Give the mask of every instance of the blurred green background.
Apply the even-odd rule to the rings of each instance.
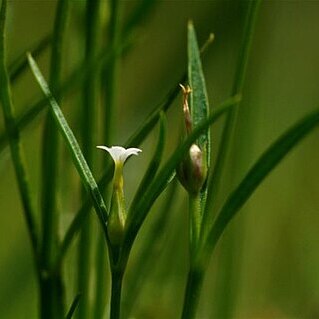
[[[232,223],[222,238],[213,256],[203,289],[199,312],[199,318],[319,318],[319,196],[318,167],[319,145],[317,129],[281,163],[259,188]],[[236,136],[235,149],[229,162],[225,190],[233,187],[262,152],[276,137],[307,112],[319,105],[319,1],[275,1],[262,2],[253,43]],[[121,145],[179,78],[187,63],[186,44],[186,26],[189,19],[193,19],[199,42],[203,43],[212,31],[215,35],[215,41],[204,55],[203,64],[211,107],[216,106],[229,96],[235,69],[247,1],[177,1],[158,1],[134,33],[134,45],[121,59],[116,112],[114,145]],[[148,259],[143,281],[134,292],[124,290],[134,278],[135,257],[140,254],[160,210],[165,194],[156,204],[142,229],[134,248],[124,286],[123,304],[130,293],[136,296],[130,315],[137,318],[177,318],[181,310],[187,267],[187,209],[185,203],[185,193],[179,185],[165,227],[161,232]],[[0,157],[0,318],[37,318],[37,289],[30,248],[9,152],[7,148]],[[13,0],[9,2],[7,35],[8,63],[52,30],[56,1]],[[62,234],[79,205],[79,180],[67,152],[63,147],[59,205],[62,211],[61,230]],[[72,1],[65,51],[64,70],[66,76],[83,57],[83,18],[85,1]],[[39,205],[41,140],[43,114],[22,134],[34,195]],[[127,198],[131,199],[150,158],[156,138],[156,130],[142,146],[143,152],[140,157],[129,162],[125,169]],[[40,95],[34,80],[28,71],[13,85],[13,97],[18,115]],[[167,155],[173,150],[179,139],[181,97],[168,112],[169,125]],[[77,109],[81,99],[81,91],[77,87],[65,99],[63,107],[72,127],[77,134],[78,125]],[[70,283],[70,291],[66,292],[70,302],[73,294],[75,244],[65,263],[65,277]],[[139,1],[123,1],[123,22]],[[213,130],[213,152],[217,150],[221,127],[221,122]],[[49,49],[38,59],[43,70],[48,71]],[[108,20],[108,10],[106,2],[104,18]],[[0,116],[0,127],[3,132],[3,120]],[[227,308],[233,309],[232,314],[227,314]],[[104,143],[98,139],[96,145]]]

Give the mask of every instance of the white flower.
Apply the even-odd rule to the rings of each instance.
[[[97,146],[97,148],[107,151],[110,154],[114,161],[113,190],[107,227],[108,234],[111,244],[117,247],[121,245],[124,237],[125,224],[127,215],[126,208],[123,186],[123,169],[125,161],[132,155],[138,155],[142,150],[135,148],[130,148],[126,149],[122,147],[118,146],[107,147],[105,146]]]
[[[115,164],[120,164],[118,163],[124,164],[128,157],[129,157],[132,155],[138,155],[138,153],[142,152],[142,150],[137,148],[130,148],[126,149],[120,146],[113,146],[109,148],[110,147],[102,146],[97,146],[97,148],[102,149],[108,152],[114,160]]]

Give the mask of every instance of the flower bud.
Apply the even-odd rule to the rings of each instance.
[[[109,239],[112,245],[117,246],[121,246],[124,236],[124,232],[126,217],[126,210],[124,196],[123,192],[123,188],[114,187],[111,202],[110,212],[108,220],[107,229]]]
[[[177,176],[179,180],[186,190],[190,193],[194,194],[198,194],[202,187],[205,182],[207,174],[207,167],[205,157],[199,147],[194,143],[190,148],[187,156],[181,163],[177,169]]]

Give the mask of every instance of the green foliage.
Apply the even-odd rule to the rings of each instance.
[[[131,63],[141,24],[154,12],[156,0],[127,3],[111,0],[107,3],[99,0],[89,1],[81,10],[72,1],[62,0],[57,2],[53,33],[43,37],[28,50],[33,53],[20,55],[7,66],[5,45],[7,0],[2,0],[0,15],[0,99],[3,112],[4,128],[0,135],[0,153],[5,156],[4,148],[9,146],[34,259],[35,271],[39,283],[40,317],[47,319],[60,317],[71,318],[104,318],[107,310],[111,319],[123,317],[180,317],[190,319],[202,315],[199,301],[211,258],[219,241],[230,223],[266,178],[283,160],[319,123],[319,110],[315,109],[277,137],[248,170],[243,169],[243,176],[229,192],[227,188],[232,170],[230,155],[235,153],[236,141],[241,137],[238,120],[245,115],[240,113],[246,102],[246,78],[261,0],[237,5],[245,14],[235,73],[222,70],[219,74],[233,73],[231,96],[212,108],[209,107],[208,92],[219,94],[220,86],[210,87],[203,74],[208,75],[202,53],[212,41],[212,35],[200,50],[193,22],[189,22],[187,28],[187,69],[176,82],[177,67],[156,91],[157,96],[152,97],[156,106],[151,109],[146,98],[145,107],[130,97],[125,109],[121,104],[128,92],[121,69],[122,65]],[[124,147],[143,147],[143,164],[136,163],[132,182],[124,183],[130,191],[131,201],[127,216],[121,220],[121,240],[110,240],[109,203],[110,194],[120,194],[122,207],[126,213],[122,175],[117,184],[112,183],[113,167],[111,161],[101,160],[94,153],[96,144],[117,145],[116,140],[127,137]],[[32,123],[41,128],[44,121],[34,121],[48,105],[48,116],[45,122],[42,147],[32,142],[31,152],[42,150],[42,170],[32,167],[32,177],[35,169],[41,180],[41,213],[33,203],[21,141],[21,133]],[[33,103],[27,105],[15,116],[12,94],[18,90],[18,79],[23,81],[28,64],[44,96]],[[215,293],[213,306],[219,315],[231,316],[234,312],[234,300],[232,295],[223,300],[223,291],[234,283],[223,282],[220,292],[209,287],[209,299]],[[176,146],[177,123],[181,121],[181,111],[175,114],[174,101],[181,91],[180,84],[184,90],[183,99],[186,133]],[[33,56],[41,56],[49,46],[51,48],[49,82],[47,82]],[[81,44],[74,42],[83,51],[74,55],[77,60],[69,67],[70,57],[74,53],[71,48],[66,49],[63,45],[69,35],[80,38]],[[85,31],[77,34],[67,28],[67,19],[85,16]],[[150,308],[149,314],[139,302],[139,296],[145,304],[149,298],[149,291],[164,299],[157,300],[163,309]],[[175,178],[175,171],[185,188],[188,198],[188,221],[183,198]],[[221,33],[213,56],[217,62],[221,43],[232,42],[235,38],[227,39],[227,34]],[[133,78],[138,87],[142,78],[146,88],[152,87],[144,78],[149,70],[139,70]],[[134,118],[122,122],[122,112],[129,114],[134,103],[138,103],[140,110]],[[59,132],[71,156],[71,162],[59,148]],[[78,193],[78,180],[72,178],[72,165],[78,171],[84,192]],[[93,205],[98,219],[98,228],[87,220]],[[232,279],[234,268],[219,259],[227,274]],[[73,251],[75,244],[78,249],[78,263],[74,262]],[[170,299],[167,314],[165,307],[165,298]],[[81,231],[81,240],[76,242],[76,235]],[[229,251],[229,257],[234,258],[234,251]],[[61,110],[62,97],[66,107]],[[140,117],[145,118],[139,123],[134,122]],[[191,89],[191,95],[187,90],[187,81]],[[69,209],[72,214],[71,219],[66,213]],[[219,277],[218,266],[213,269]],[[76,95],[75,104],[70,92]],[[121,216],[114,210],[115,219]],[[66,176],[59,177],[62,170]],[[165,148],[171,149],[168,156]],[[184,292],[184,301],[179,304]],[[151,74],[154,80],[158,74]],[[188,96],[190,109],[188,117]],[[93,301],[91,288],[95,293]],[[69,305],[68,313],[64,306]]]
[[[28,56],[29,63],[33,73],[41,89],[47,98],[49,102],[53,112],[54,118],[57,124],[59,130],[72,156],[74,164],[77,169],[82,181],[84,185],[91,197],[94,206],[102,225],[104,230],[106,225],[106,220],[108,213],[103,198],[96,182],[90,169],[87,164],[85,159],[81,151],[78,143],[63,114],[61,110],[56,101],[52,95],[47,84],[36,63],[30,54]]]

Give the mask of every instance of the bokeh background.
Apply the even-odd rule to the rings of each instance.
[[[318,130],[315,130],[277,167],[260,187],[231,224],[222,238],[212,258],[203,289],[199,312],[199,318],[319,318],[319,195],[318,165],[319,153]],[[268,145],[298,119],[319,105],[319,1],[273,1],[262,2],[254,37],[235,141],[235,149],[229,161],[224,187],[225,192],[231,189]],[[211,108],[229,97],[235,70],[247,2],[243,1],[158,1],[134,33],[134,44],[121,60],[118,88],[114,138],[114,145],[122,144],[176,82],[187,65],[186,42],[187,20],[193,19],[199,42],[203,43],[212,31],[216,39],[202,58]],[[150,254],[146,258],[141,282],[136,284],[137,289],[132,291],[130,284],[138,271],[135,261],[141,253],[155,222],[159,218],[165,198],[165,193],[156,204],[142,229],[134,249],[124,287],[123,303],[133,298],[135,303],[128,305],[123,315],[138,318],[177,318],[181,310],[187,267],[187,210],[184,190],[178,185],[169,213]],[[36,318],[38,313],[36,280],[29,243],[9,152],[8,147],[0,155],[0,318]],[[7,40],[9,63],[38,40],[52,31],[56,1],[13,0],[9,2]],[[61,228],[62,234],[79,205],[79,180],[66,150],[62,146],[59,206],[63,213]],[[72,1],[65,50],[64,71],[65,76],[83,59],[83,20],[85,1]],[[34,196],[39,206],[40,178],[41,133],[44,117],[42,113],[22,135]],[[131,199],[150,158],[156,138],[156,130],[142,146],[143,152],[141,156],[129,162],[125,169],[127,198]],[[13,86],[13,97],[18,115],[40,96],[39,90],[28,70]],[[168,112],[168,132],[167,155],[173,150],[179,140],[181,97]],[[77,132],[79,125],[77,109],[81,99],[81,89],[77,87],[64,100],[63,108],[72,128]],[[65,260],[65,278],[69,284],[68,301],[73,298],[76,242]],[[138,1],[122,1],[123,22],[136,5]],[[217,150],[222,121],[213,130],[213,158]],[[37,60],[47,76],[50,49]],[[104,20],[108,20],[108,7],[105,1]],[[3,119],[0,115],[0,128],[3,133]],[[95,144],[104,144],[100,137]]]

